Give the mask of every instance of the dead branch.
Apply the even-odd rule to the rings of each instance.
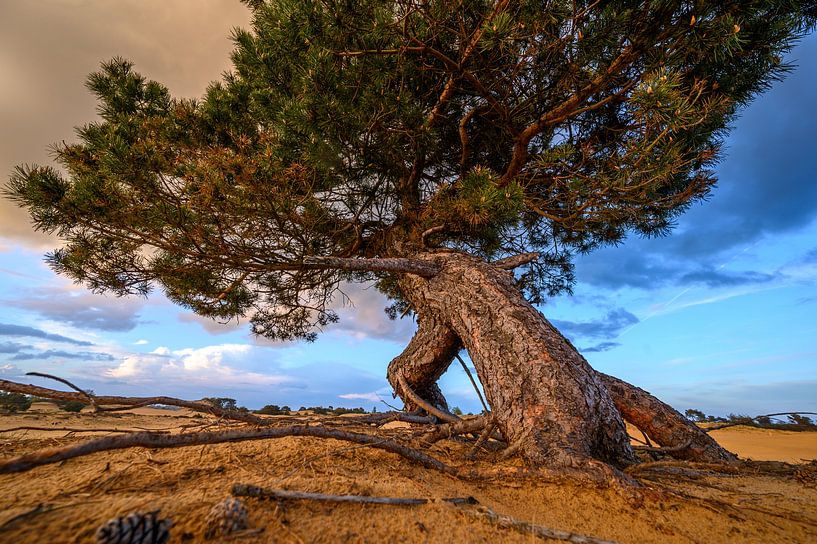
[[[479,449],[491,436],[496,426],[496,422],[492,419],[486,426],[475,443],[470,451],[466,455],[466,459],[471,459],[475,458],[477,453]]]
[[[460,362],[462,367],[466,373],[472,385],[478,396],[481,403],[486,414],[490,412],[485,401],[473,376],[466,364],[457,352],[454,357]]]
[[[529,253],[524,253],[498,260],[491,263],[494,266],[506,270],[510,270],[529,263],[539,258],[541,254],[534,252]]]
[[[34,372],[27,372],[26,375],[47,378],[63,383],[86,397],[92,406],[95,412],[99,410],[99,409],[93,395],[87,391],[80,388],[66,379],[46,373]]]
[[[111,428],[85,428],[63,427],[52,427],[30,426],[20,426],[7,429],[0,429],[0,433],[4,433],[27,430],[42,431],[57,431],[73,433],[84,432],[97,432],[120,433],[128,433],[134,431]],[[167,431],[154,430],[151,432],[165,432]]]
[[[477,416],[477,417],[461,420],[451,423],[444,424],[436,426],[436,428],[422,436],[421,440],[426,443],[433,443],[443,439],[463,434],[478,432],[485,428],[489,420],[489,416]]]
[[[680,451],[684,450],[690,446],[692,442],[692,438],[684,443],[676,446],[668,447],[657,447],[645,445],[641,446],[632,446],[633,450],[641,451],[663,453],[671,453]]]
[[[499,514],[487,507],[480,506],[473,508],[456,508],[459,512],[476,519],[483,521],[500,528],[513,530],[520,533],[544,539],[560,540],[578,544],[615,544],[615,542],[584,535],[553,529],[519,520],[507,515]]]
[[[234,484],[231,493],[235,496],[244,496],[282,500],[303,500],[365,504],[404,505],[419,505],[437,502],[444,502],[452,504],[477,504],[477,500],[472,497],[459,497],[438,499],[430,498],[402,498],[354,495],[337,495],[266,488],[244,484]]]
[[[50,448],[9,459],[0,462],[0,473],[11,473],[27,471],[33,468],[102,451],[106,451],[136,447],[155,448],[173,448],[209,444],[265,439],[273,439],[291,436],[302,436],[333,439],[369,445],[398,455],[431,469],[457,476],[458,470],[420,451],[380,437],[317,426],[305,426],[300,426],[235,429],[211,432],[195,432],[175,435],[147,432],[141,432],[109,437],[104,437],[65,447]]]
[[[702,429],[706,434],[712,431],[739,425],[743,425],[755,423],[761,418],[768,418],[785,415],[817,415],[815,412],[801,412],[796,411],[792,412],[784,412],[760,415],[736,421],[732,421],[718,425]]]
[[[462,419],[450,413],[443,411],[424,400],[415,392],[411,389],[402,373],[398,373],[397,376],[400,386],[404,394],[413,402],[424,409],[429,413],[444,421],[451,423],[454,423]]]
[[[97,406],[103,406],[107,405],[137,407],[158,404],[176,406],[190,409],[197,412],[208,413],[225,419],[234,420],[261,426],[267,426],[271,424],[270,420],[265,419],[243,411],[222,409],[203,401],[189,401],[166,396],[146,397],[94,396]],[[55,390],[28,384],[24,384],[0,379],[0,390],[9,392],[20,393],[56,400],[87,402],[87,393],[74,393]]]

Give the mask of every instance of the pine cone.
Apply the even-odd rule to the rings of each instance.
[[[131,513],[124,517],[112,518],[98,529],[96,535],[96,544],[164,544],[168,542],[170,534],[169,529],[173,522],[169,519],[159,519],[157,515],[159,510],[146,513]]]
[[[248,512],[246,506],[238,499],[229,497],[224,500],[214,505],[208,514],[205,523],[206,525],[205,538],[210,539],[216,536],[224,536],[236,531],[242,530],[248,528]]]

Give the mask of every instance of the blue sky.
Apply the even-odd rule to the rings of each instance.
[[[792,410],[817,411],[817,113],[812,100],[817,83],[817,36],[811,35],[790,54],[799,68],[746,109],[735,125],[718,170],[720,181],[711,198],[687,212],[672,235],[661,239],[632,238],[619,247],[603,249],[578,260],[576,294],[549,301],[542,310],[583,352],[593,366],[651,391],[679,409],[696,408],[721,416],[731,412],[753,414]],[[58,243],[30,230],[26,216],[7,202],[0,202],[0,377],[44,383],[21,375],[28,371],[52,372],[101,393],[138,395],[165,394],[189,398],[227,395],[252,408],[268,404],[384,407],[378,399],[392,400],[384,369],[403,348],[415,329],[411,320],[387,321],[384,298],[364,285],[348,287],[355,307],[340,307],[341,323],[328,328],[315,344],[274,344],[251,336],[245,323],[218,324],[195,316],[155,294],[148,299],[120,299],[93,294],[50,272],[41,257]],[[134,61],[139,71],[167,84],[176,95],[196,96],[229,65],[229,27],[247,24],[246,10],[236,1],[106,1],[56,0],[45,2],[0,1],[0,173],[7,175],[16,163],[48,162],[47,145],[72,138],[72,127],[94,118],[94,102],[83,86],[84,77],[103,60],[119,54]],[[454,365],[440,382],[452,405],[477,412],[480,404],[460,366]]]

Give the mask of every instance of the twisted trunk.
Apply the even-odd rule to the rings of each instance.
[[[670,447],[687,446],[672,455],[685,459],[713,462],[734,460],[735,456],[721,447],[710,437],[676,411],[647,392],[611,376],[595,372],[570,343],[537,311],[525,301],[514,285],[510,274],[478,259],[458,254],[422,256],[437,261],[441,272],[429,279],[407,274],[400,281],[401,290],[417,312],[419,325],[417,333],[405,351],[391,362],[388,371],[389,381],[410,409],[416,408],[401,390],[398,374],[423,398],[444,409],[447,403],[435,383],[462,346],[469,351],[501,432],[528,462],[564,466],[581,466],[592,457],[620,466],[635,462],[621,417],[644,431],[661,445]]]
[[[391,363],[388,376],[398,394],[405,399],[396,377],[399,371],[413,389],[423,390],[444,371],[461,343],[469,351],[500,431],[528,463],[564,467],[584,467],[598,459],[617,466],[624,466],[636,461],[620,416],[603,383],[585,360],[551,324],[523,298],[510,273],[478,259],[462,254],[422,255],[417,258],[439,261],[440,272],[430,279],[408,274],[401,278],[400,288],[419,316],[420,330],[406,351]]]

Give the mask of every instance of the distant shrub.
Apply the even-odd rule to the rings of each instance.
[[[290,407],[288,406],[279,407],[278,405],[266,405],[260,409],[255,411],[256,414],[269,415],[289,415],[290,411]]]
[[[11,413],[21,411],[25,411],[29,409],[32,403],[32,398],[26,395],[18,393],[12,393],[0,392],[0,410]]]
[[[208,397],[201,400],[217,408],[223,410],[237,410],[236,400],[232,398],[222,397]]]
[[[81,411],[86,405],[85,403],[78,401],[66,401],[58,403],[58,407],[62,410],[68,412],[77,413]]]

